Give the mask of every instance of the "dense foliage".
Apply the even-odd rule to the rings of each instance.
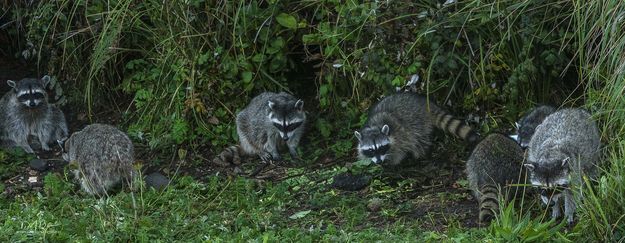
[[[488,3],[477,1],[443,5],[434,1],[355,2],[327,1],[160,1],[43,1],[37,4],[20,6],[12,13],[20,28],[12,29],[19,38],[22,50],[31,43],[38,56],[30,57],[39,64],[40,70],[59,76],[84,96],[74,96],[75,102],[91,108],[112,106],[114,93],[132,96],[132,111],[126,118],[134,134],[146,139],[152,146],[210,140],[216,145],[232,142],[234,135],[231,121],[235,113],[249,99],[231,99],[231,97],[250,97],[264,90],[290,91],[310,102],[307,109],[326,111],[321,118],[336,116],[334,111],[348,109],[350,118],[354,118],[378,97],[404,84],[414,75],[421,77],[420,89],[461,114],[476,112],[497,116],[489,126],[509,125],[524,110],[535,102],[560,103],[564,85],[575,84],[578,77],[567,70],[576,47],[569,13],[573,7],[570,2],[537,1],[530,3],[499,1]],[[342,127],[326,121],[319,129],[336,131]]]

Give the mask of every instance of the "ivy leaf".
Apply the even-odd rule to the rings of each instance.
[[[287,28],[292,29],[297,29],[297,22],[296,18],[291,15],[285,13],[281,13],[276,16],[276,20],[277,20],[279,24]]]
[[[244,83],[248,83],[252,80],[253,74],[251,71],[245,71],[240,75],[242,75],[242,79]]]
[[[289,216],[290,219],[299,219],[304,217],[312,211],[310,210],[306,210],[304,211],[300,211],[296,213],[292,214],[294,215]]]

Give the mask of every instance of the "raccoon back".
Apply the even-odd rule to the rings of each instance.
[[[528,150],[528,160],[533,161],[537,161],[543,154],[548,153],[553,149],[559,149],[570,155],[571,159],[578,160],[582,169],[587,172],[594,173],[599,158],[600,140],[599,131],[595,122],[587,111],[577,108],[568,108],[557,111],[546,118],[537,128],[530,142]],[[578,167],[573,166],[574,170]]]
[[[369,112],[369,118],[373,117],[377,114],[389,114],[389,119],[393,119],[397,123],[403,125],[407,131],[419,134],[427,134],[428,137],[431,132],[432,127],[436,127],[464,140],[470,143],[476,142],[479,138],[476,132],[469,126],[465,124],[460,120],[455,118],[450,114],[435,104],[435,102],[431,101],[425,96],[412,93],[402,92],[387,97],[374,106]]]
[[[388,124],[391,128],[391,132],[389,136],[392,144],[391,148],[392,152],[397,150],[407,152],[422,154],[431,146],[431,135],[433,128],[432,120],[427,109],[427,101],[425,97],[416,94],[408,93],[398,93],[386,97],[376,104],[369,110],[368,117],[364,127],[381,127]]]
[[[544,105],[537,107],[533,109],[525,115],[519,120],[517,124],[518,136],[518,141],[523,147],[527,147],[538,125],[539,125],[543,122],[545,118],[556,111],[555,107]]]
[[[79,132],[74,133],[66,142],[66,147],[70,163],[77,163],[83,188],[87,192],[101,195],[110,189],[111,186],[120,182],[124,179],[130,181],[135,174],[133,166],[134,158],[134,147],[127,135],[116,128],[112,126],[103,124],[93,124],[89,125]]]

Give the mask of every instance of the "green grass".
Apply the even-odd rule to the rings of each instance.
[[[592,233],[588,237],[607,241],[612,240],[617,241],[625,238],[625,193],[625,184],[622,179],[625,174],[625,101],[623,97],[625,88],[625,75],[622,71],[625,58],[617,53],[625,52],[625,35],[620,29],[623,14],[625,10],[625,4],[621,1],[586,2],[582,1],[575,1],[576,10],[575,15],[580,42],[578,57],[584,65],[580,67],[580,74],[590,82],[586,89],[589,106],[601,123],[603,139],[605,146],[602,168],[603,172],[597,183],[589,183],[586,198],[583,203],[580,224],[586,231]]]
[[[105,241],[146,241],[153,239],[168,241],[246,241],[252,239],[260,241],[338,241],[369,241],[373,240],[394,241],[411,241],[418,238],[439,238],[454,237],[441,232],[436,233],[420,230],[417,222],[401,221],[377,227],[371,225],[377,223],[366,220],[365,206],[357,194],[334,195],[336,192],[316,193],[312,202],[298,200],[297,193],[293,193],[288,183],[269,183],[259,186],[253,180],[212,177],[205,183],[198,182],[188,177],[182,177],[175,181],[175,185],[164,191],[144,190],[135,193],[123,192],[107,198],[97,199],[72,190],[73,186],[58,175],[48,175],[43,193],[28,193],[9,200],[3,199],[0,214],[4,220],[0,232],[2,241]],[[315,208],[306,210],[297,217],[297,209],[309,203]],[[458,235],[464,237],[475,237],[483,233],[469,231]],[[136,199],[136,208],[132,202],[133,195]]]
[[[459,189],[450,190],[434,177],[431,185],[423,183],[419,177],[403,179],[420,169],[414,168],[398,176],[394,173],[381,173],[380,169],[351,168],[362,173],[373,173],[374,178],[367,190],[355,192],[346,192],[328,188],[332,176],[345,171],[345,167],[335,166],[319,169],[307,168],[313,164],[309,161],[294,168],[285,169],[282,180],[260,180],[226,176],[213,172],[200,178],[176,175],[168,188],[163,191],[142,188],[135,192],[125,190],[105,198],[95,198],[80,191],[70,175],[60,172],[50,172],[44,179],[44,189],[24,192],[10,197],[0,195],[1,241],[138,241],[143,242],[157,239],[164,241],[313,241],[334,242],[338,241],[429,242],[461,242],[481,240],[503,241],[561,240],[577,236],[575,231],[562,231],[562,225],[530,218],[529,214],[519,216],[512,207],[506,209],[500,219],[489,228],[466,227],[466,221],[476,221],[466,207],[475,208],[478,204],[469,198],[466,182],[458,181]],[[437,168],[438,175],[449,175],[447,169]],[[246,164],[246,170],[252,170],[253,164]],[[377,209],[371,209],[373,203],[378,204]],[[534,216],[542,210],[533,210]]]

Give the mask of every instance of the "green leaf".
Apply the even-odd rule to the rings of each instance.
[[[296,213],[292,214],[294,215],[289,216],[290,219],[299,219],[304,217],[312,211],[310,210],[306,210],[304,211],[300,211]]]
[[[316,44],[320,43],[322,38],[321,35],[317,34],[306,34],[302,36],[302,41],[304,44],[308,44],[308,45],[312,44]]]
[[[254,62],[259,63],[263,62],[265,59],[266,58],[264,54],[260,53],[255,55],[254,55],[251,60]]]
[[[372,161],[369,159],[361,159],[363,160],[358,160],[358,161],[353,163],[352,165],[355,166],[368,166],[372,164]]]
[[[292,29],[297,29],[297,22],[296,18],[291,15],[285,13],[281,13],[276,16],[276,20],[277,20],[279,24],[287,28]]]
[[[251,71],[245,71],[240,75],[242,75],[242,79],[244,83],[248,83],[252,80],[253,74]]]

